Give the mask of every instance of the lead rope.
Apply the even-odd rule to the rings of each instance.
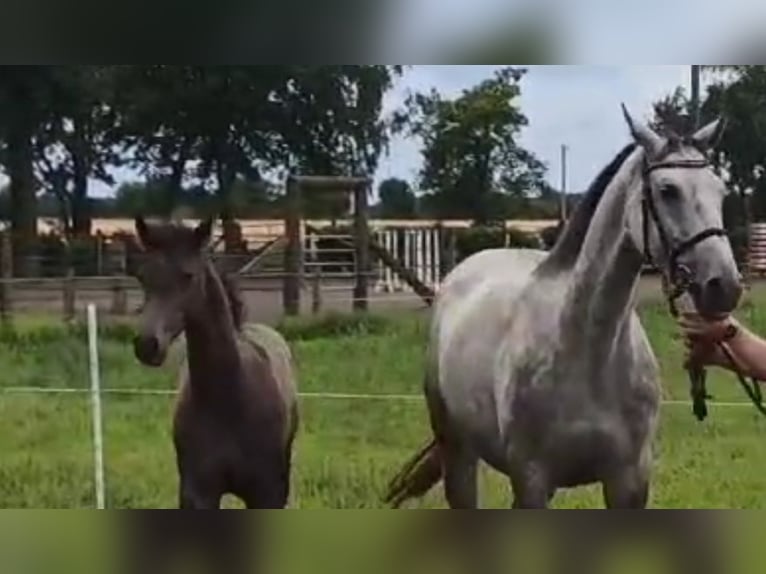
[[[708,394],[706,386],[707,374],[706,369],[692,359],[684,365],[689,375],[691,396],[693,405],[693,412],[697,419],[701,421],[706,420],[708,413],[707,400],[714,398]],[[766,407],[763,402],[763,396],[760,381],[754,378],[748,379],[743,373],[742,368],[726,342],[720,341],[715,344],[729,363],[730,369],[736,374],[738,381],[746,394],[756,408],[762,415],[766,416]],[[678,311],[674,301],[686,291],[669,293],[668,300],[671,314],[674,318],[678,318]]]

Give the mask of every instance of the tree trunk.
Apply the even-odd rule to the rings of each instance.
[[[10,180],[11,212],[11,231],[13,251],[13,267],[17,276],[31,276],[35,270],[33,255],[35,251],[37,232],[37,208],[36,189],[33,165],[32,131],[23,118],[18,118],[10,127],[7,144],[8,152],[7,168]]]
[[[78,165],[78,161],[75,156],[74,165],[74,185],[71,204],[72,218],[72,231],[75,236],[89,236],[91,232],[92,220],[88,195],[88,169],[83,165]]]
[[[92,217],[88,195],[88,176],[90,172],[89,147],[85,131],[87,127],[85,119],[77,118],[74,123],[73,145],[71,150],[73,162],[73,188],[71,204],[72,218],[72,231],[75,236],[89,236],[91,232]]]
[[[219,159],[217,163],[216,173],[218,186],[217,193],[219,201],[219,213],[224,232],[223,236],[225,253],[231,253],[237,251],[240,245],[241,240],[236,230],[239,228],[235,224],[230,202],[231,191],[234,179],[232,170],[227,169],[226,163]]]

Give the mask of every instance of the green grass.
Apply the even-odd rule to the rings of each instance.
[[[295,454],[292,506],[298,508],[377,508],[384,485],[428,435],[424,405],[417,401],[391,401],[308,397],[301,400],[302,426]],[[766,508],[766,421],[752,408],[711,407],[709,420],[698,424],[687,405],[666,405],[663,409],[651,498],[653,508]],[[92,461],[88,395],[43,395],[4,393],[0,395],[0,508],[77,508],[93,506]],[[309,392],[419,394],[426,327],[422,314],[387,319],[376,317],[326,318],[319,322],[291,321],[281,326],[292,342],[299,369],[301,390]],[[104,399],[108,505],[112,508],[172,508],[176,502],[176,475],[170,438],[171,396],[128,396],[108,394]],[[88,385],[87,348],[83,329],[37,319],[11,331],[0,331],[0,387],[49,387],[82,388]],[[113,388],[172,389],[174,375],[170,369],[151,371],[138,365],[132,355],[129,325],[111,325],[104,329],[100,343],[104,387]],[[688,396],[685,375],[681,367],[681,344],[663,306],[648,304],[640,312],[662,367],[665,398],[685,400]],[[504,478],[487,471],[482,474],[482,505],[503,508],[509,505],[509,489]],[[560,492],[554,503],[558,508],[586,508],[602,506],[598,487]],[[719,401],[746,401],[732,375],[711,371],[711,391]],[[765,295],[757,292],[738,315],[756,330],[766,333]],[[439,488],[422,500],[422,507],[445,507]]]

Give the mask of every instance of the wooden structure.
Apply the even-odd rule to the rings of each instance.
[[[368,202],[368,195],[371,183],[369,178],[351,177],[296,176],[292,175],[287,180],[285,231],[287,242],[285,253],[283,300],[284,310],[287,315],[296,315],[300,314],[301,291],[304,280],[304,256],[303,249],[304,235],[302,227],[303,214],[302,197],[305,193],[351,193],[353,198],[353,212],[355,279],[353,294],[353,309],[358,310],[367,310],[368,302],[368,281],[370,272]]]
[[[747,272],[761,276],[766,273],[766,223],[753,223],[750,225],[749,244],[749,249],[747,265]]]

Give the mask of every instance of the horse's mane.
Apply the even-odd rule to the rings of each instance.
[[[232,274],[216,271],[227,298],[235,329],[240,332],[245,322],[245,307],[241,292],[237,283]]]
[[[636,150],[636,143],[631,143],[624,147],[610,163],[606,165],[594,180],[572,214],[570,218],[549,255],[540,266],[540,271],[558,271],[572,267],[575,263],[580,252],[592,219],[603,196],[608,186],[629,156]]]

